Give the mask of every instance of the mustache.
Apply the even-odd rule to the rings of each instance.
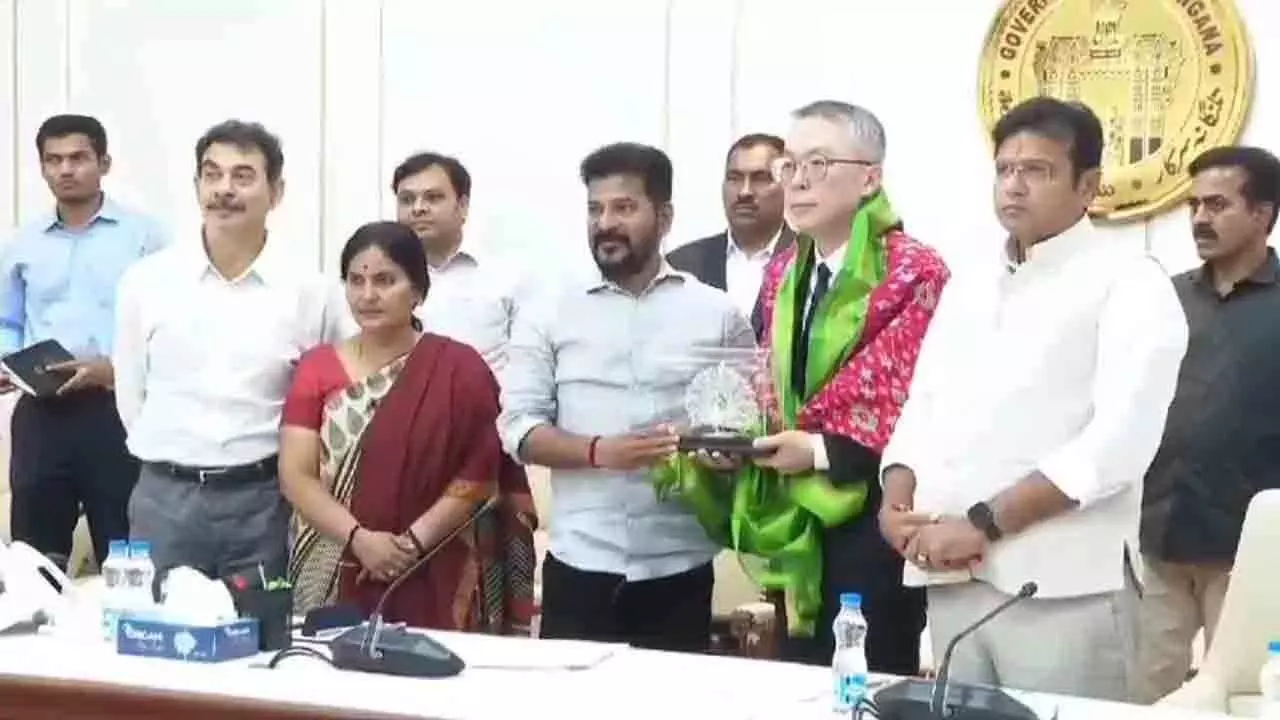
[[[1193,225],[1193,237],[1197,239],[1218,240],[1218,235],[1211,225],[1204,223],[1198,223]]]
[[[631,243],[630,238],[621,232],[613,231],[603,231],[595,233],[592,237],[592,247],[597,248],[604,243],[611,241],[623,243],[630,247]]]
[[[243,204],[237,202],[232,198],[228,196],[216,197],[215,199],[206,205],[206,209],[215,210],[240,211],[244,209]]]

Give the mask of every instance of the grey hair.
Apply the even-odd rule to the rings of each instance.
[[[793,111],[792,116],[796,120],[816,117],[847,124],[853,141],[869,154],[867,160],[877,163],[882,163],[885,157],[886,145],[885,131],[881,122],[871,111],[859,106],[836,100],[819,100],[805,105]]]

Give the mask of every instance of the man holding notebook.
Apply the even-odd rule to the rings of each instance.
[[[96,119],[76,114],[50,117],[38,130],[36,141],[43,176],[57,202],[53,211],[21,228],[0,257],[0,355],[8,356],[4,365],[24,378],[0,374],[0,393],[27,386],[13,411],[10,475],[12,535],[65,565],[71,553],[73,531],[82,510],[87,516],[95,553],[100,563],[105,556],[109,539],[128,537],[127,504],[137,476],[137,464],[127,451],[113,396],[114,372],[109,356],[113,348],[115,287],[126,267],[164,244],[154,223],[119,206],[103,194],[100,182],[111,166],[105,130]],[[48,358],[60,356],[67,361],[45,367]],[[22,356],[11,355],[25,348],[32,348]],[[54,374],[41,379],[39,369]]]

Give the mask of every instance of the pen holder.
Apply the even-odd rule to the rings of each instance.
[[[247,588],[233,591],[233,597],[237,610],[241,617],[253,617],[259,621],[259,631],[260,651],[275,651],[291,646],[291,623],[293,604],[293,594],[291,588],[267,590],[260,588]]]

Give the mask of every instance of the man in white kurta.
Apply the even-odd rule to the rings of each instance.
[[[1133,580],[1142,478],[1157,449],[1187,341],[1186,321],[1168,275],[1140,244],[1097,230],[1085,213],[1097,189],[1103,136],[1097,118],[1085,107],[1040,97],[1013,109],[994,129],[997,213],[1009,235],[1005,261],[991,272],[952,282],[945,291],[924,346],[907,403],[883,459],[884,506],[879,521],[888,541],[905,556],[904,584],[929,586],[928,609],[936,656],[958,632],[1033,581],[1037,591],[957,646],[951,680],[1118,700],[1129,699],[1138,588]]]

